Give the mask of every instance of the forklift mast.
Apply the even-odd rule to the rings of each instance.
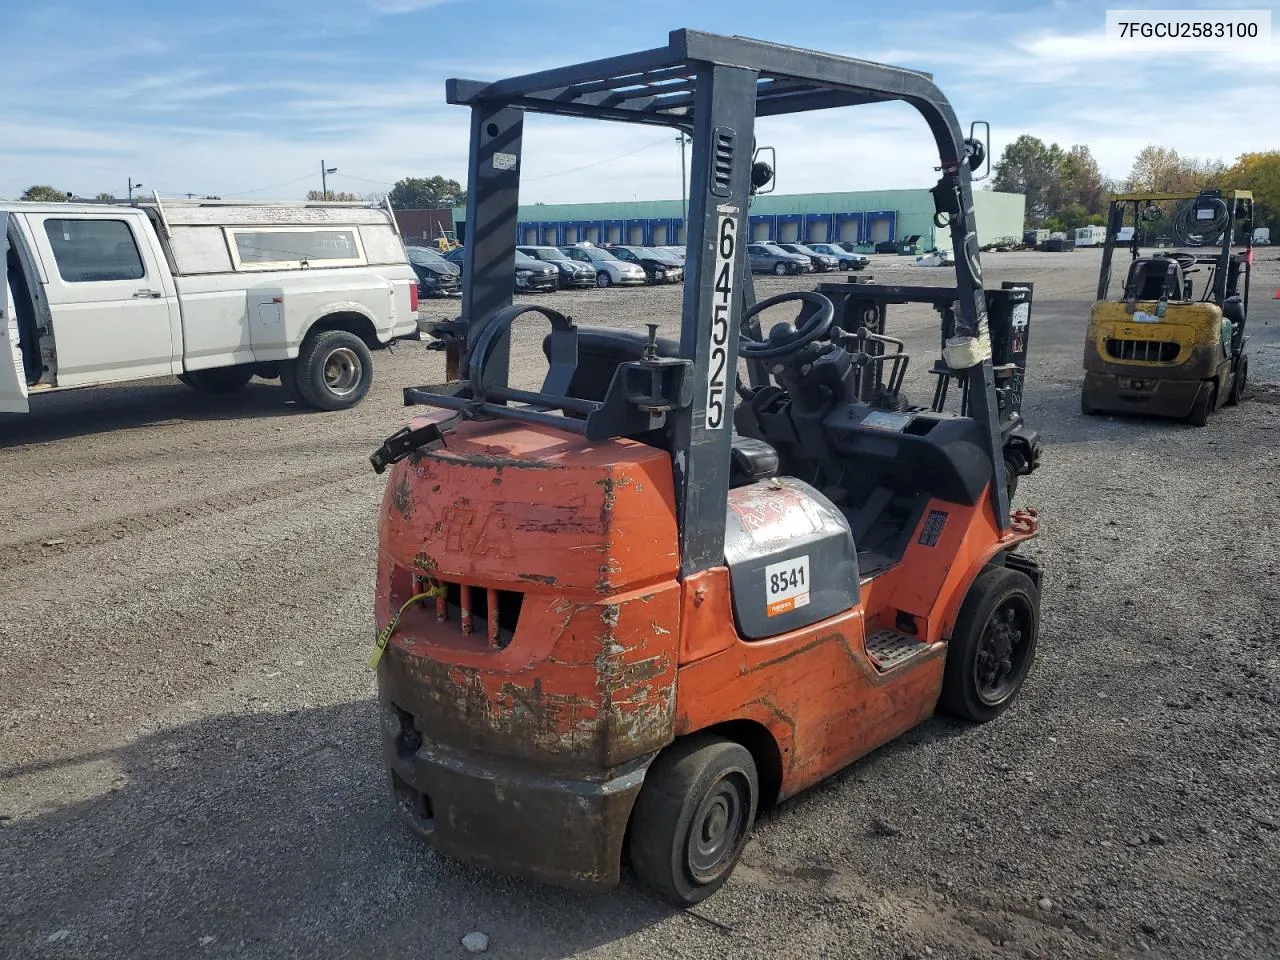
[[[756,118],[897,100],[915,106],[932,132],[938,148],[940,179],[932,191],[938,214],[948,216],[957,273],[950,331],[971,350],[955,374],[964,381],[967,414],[981,424],[984,450],[992,462],[991,507],[1001,532],[1011,527],[1001,433],[970,177],[982,163],[982,144],[963,136],[952,108],[928,74],[745,38],[676,29],[664,47],[489,83],[449,79],[446,100],[472,108],[461,318],[450,326],[461,347],[462,385],[451,394],[406,388],[405,405],[421,403],[457,410],[470,417],[496,417],[553,425],[598,440],[658,427],[670,432],[683,576],[723,563],[740,317],[752,298],[746,257]],[[676,128],[692,137],[686,273],[678,354],[664,365],[620,370],[603,403],[570,398],[563,372],[577,363],[573,324],[544,307],[512,307],[524,119],[528,112]],[[510,388],[510,322],[532,310],[552,321],[550,370],[541,392]]]

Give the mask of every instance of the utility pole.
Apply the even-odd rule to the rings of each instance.
[[[682,186],[681,190],[682,208],[682,214],[680,228],[678,232],[677,242],[687,229],[687,197],[686,174],[685,146],[689,139],[682,131],[677,137],[677,141],[680,145],[681,159],[681,178]]]
[[[336,167],[326,167],[323,159],[320,165],[322,180],[322,199],[327,201],[328,197],[327,192],[327,175],[338,172]]]
[[[143,183],[135,183],[130,176],[128,179],[128,198],[131,203],[134,190],[143,186]]]

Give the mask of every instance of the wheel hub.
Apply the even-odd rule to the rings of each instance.
[[[998,703],[1008,695],[1014,686],[1025,651],[1024,637],[1025,633],[1016,608],[1010,603],[1006,603],[995,611],[988,623],[974,663],[975,677],[979,695],[982,700],[990,704]]]
[[[687,864],[692,878],[699,883],[708,883],[716,879],[731,861],[746,827],[747,803],[746,786],[735,776],[723,778],[705,799],[696,812],[691,826],[687,851]]]
[[[329,354],[324,363],[324,376],[326,387],[337,396],[344,396],[356,389],[361,379],[362,365],[359,358],[354,351],[347,347],[340,347]]]

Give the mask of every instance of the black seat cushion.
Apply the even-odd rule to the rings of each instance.
[[[779,455],[773,446],[759,439],[744,436],[734,433],[731,442],[731,455],[730,486],[735,487],[770,478],[776,475],[779,468]]]
[[[647,333],[629,330],[595,326],[578,326],[578,364],[570,385],[570,392],[576,398],[592,401],[603,401],[618,366],[623,363],[641,360],[648,338]],[[656,341],[658,356],[669,357],[679,355],[678,341],[660,337]],[[543,340],[543,354],[550,358],[550,335]]]

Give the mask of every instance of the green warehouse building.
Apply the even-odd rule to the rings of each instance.
[[[878,244],[918,236],[919,250],[952,246],[948,229],[935,227],[932,197],[927,189],[892,190],[782,195],[756,197],[750,205],[750,234],[752,241],[801,242],[849,241],[869,252]],[[664,200],[586,204],[538,204],[519,207],[518,241],[522,244],[566,245],[580,242],[649,245],[682,244],[684,240],[681,200]],[[1005,237],[1022,238],[1026,197],[1018,194],[976,189],[974,199],[979,240],[983,245]],[[466,242],[465,207],[451,210],[456,236]]]

